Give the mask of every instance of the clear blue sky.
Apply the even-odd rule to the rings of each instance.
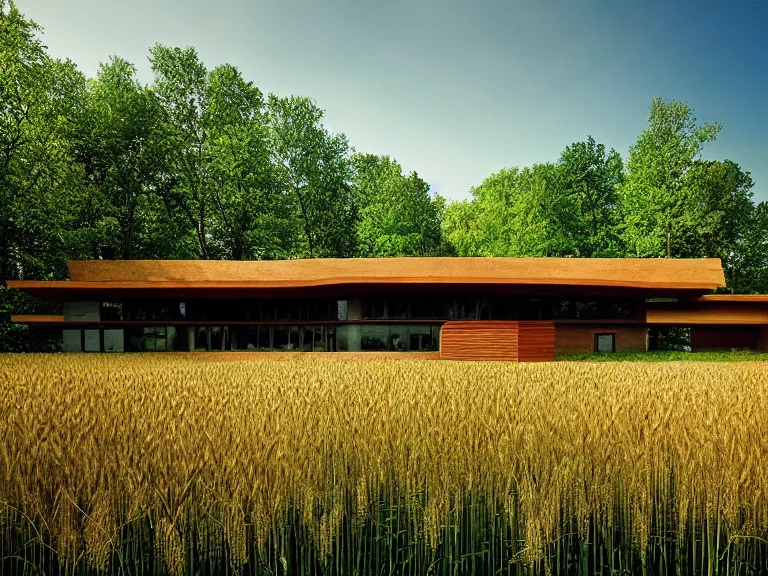
[[[707,148],[705,158],[734,160],[753,174],[756,200],[768,200],[768,0],[666,0],[556,1],[545,0],[405,1],[325,0],[17,0],[17,7],[45,28],[44,40],[54,56],[72,58],[86,74],[94,75],[99,63],[114,54],[136,63],[145,82],[152,80],[147,60],[148,48],[155,43],[195,47],[208,66],[230,61],[265,93],[308,95],[327,111],[326,127],[346,134],[357,151],[392,155],[408,170],[417,170],[438,192],[453,200],[467,197],[469,188],[503,167],[555,160],[566,145],[590,135],[625,156],[646,123],[650,100],[654,95],[688,101],[701,121],[720,121],[724,127],[718,141]]]

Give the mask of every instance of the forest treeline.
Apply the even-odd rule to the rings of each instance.
[[[659,98],[651,101],[649,121],[625,158],[590,137],[566,146],[557,161],[501,170],[470,190],[470,200],[447,203],[416,172],[406,173],[396,160],[386,155],[358,154],[344,135],[330,132],[323,124],[324,111],[310,97],[264,94],[233,65],[206,66],[194,49],[156,45],[148,51],[154,80],[143,85],[133,64],[116,56],[103,63],[94,78],[87,78],[71,61],[52,58],[43,42],[41,29],[7,0],[0,1],[0,279],[66,279],[66,259],[272,259],[332,257],[438,256],[721,257],[731,292],[768,292],[768,204],[753,202],[751,175],[732,160],[703,161],[702,149],[717,137],[721,125],[698,122],[687,103]],[[16,311],[35,312],[45,306],[0,288],[0,349],[26,349],[24,328],[9,326],[8,315]]]

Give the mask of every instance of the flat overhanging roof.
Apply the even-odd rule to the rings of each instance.
[[[703,296],[683,302],[667,302],[649,303],[646,312],[647,324],[684,326],[693,325],[768,325],[768,295],[715,294]]]
[[[214,298],[350,294],[359,293],[448,292],[465,293],[482,290],[490,293],[642,295],[668,294],[698,296],[726,285],[720,259],[590,259],[568,258],[377,258],[373,259],[318,259],[275,261],[146,261],[69,261],[70,281],[8,281],[8,287],[22,290],[43,299],[64,301],[89,299],[181,297],[188,298]]]

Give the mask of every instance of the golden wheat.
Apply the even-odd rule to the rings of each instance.
[[[400,560],[380,557],[373,539],[403,533],[415,551],[407,571],[423,574],[440,554],[447,559],[482,542],[488,558],[496,554],[535,571],[548,571],[567,554],[566,542],[610,542],[618,529],[634,547],[643,566],[654,557],[649,544],[660,535],[695,559],[715,565],[724,551],[749,561],[746,543],[764,536],[768,521],[768,366],[764,363],[558,363],[548,364],[456,363],[402,360],[370,362],[317,358],[229,362],[191,356],[0,355],[0,531],[23,533],[55,550],[60,557],[104,569],[111,560],[126,561],[125,527],[140,535],[149,532],[167,573],[182,574],[194,553],[229,563],[235,571],[257,556],[275,572],[312,573],[315,560],[339,573],[381,572],[370,566]],[[615,563],[613,551],[592,550],[591,567]],[[307,565],[289,567],[292,558],[306,556]]]

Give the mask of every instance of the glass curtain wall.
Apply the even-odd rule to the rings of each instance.
[[[340,351],[439,351],[440,323],[452,320],[630,320],[643,318],[644,302],[640,299],[541,298],[534,296],[445,296],[416,295],[399,297],[367,296],[355,300],[335,299],[209,300],[102,302],[102,320],[167,323],[161,326],[125,327],[125,349],[134,351],[229,350],[327,352]]]

